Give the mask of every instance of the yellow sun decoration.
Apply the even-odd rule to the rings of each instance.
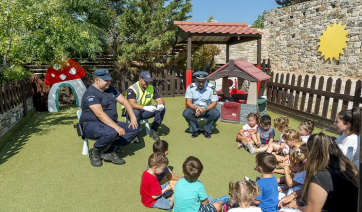
[[[337,60],[339,60],[339,54],[343,54],[343,49],[347,47],[346,41],[350,38],[346,37],[349,31],[350,30],[345,30],[346,25],[342,26],[340,22],[337,26],[335,22],[332,26],[328,25],[326,30],[324,32],[323,30],[323,35],[319,37],[320,41],[318,44],[320,45],[318,51],[322,53],[321,56],[322,57],[324,56],[325,61],[329,58],[331,62],[334,57]]]

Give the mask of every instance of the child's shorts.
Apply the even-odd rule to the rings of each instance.
[[[264,144],[268,144],[268,140],[261,138],[260,139],[261,143]]]
[[[217,212],[216,208],[211,204],[207,204],[209,205],[201,205],[198,212]]]
[[[171,196],[173,192],[174,191],[170,190],[166,192],[159,198],[157,200],[152,207],[153,208],[158,208],[171,211],[171,208],[170,203],[171,203],[170,199],[167,199],[167,197]],[[161,189],[167,188],[166,187],[167,185],[171,183],[168,182],[162,185],[161,184]]]

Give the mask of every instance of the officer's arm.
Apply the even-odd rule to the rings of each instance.
[[[215,108],[217,104],[217,101],[213,101],[215,102],[211,102],[210,105],[209,104],[206,108],[206,110],[209,110]]]
[[[190,109],[196,110],[197,107],[193,104],[192,103],[192,99],[186,99],[186,101],[187,107],[192,108]]]
[[[154,100],[156,101],[158,105],[162,104],[165,105],[165,103],[163,99],[162,98],[158,98]]]
[[[113,127],[111,128],[116,129],[120,128],[108,115],[104,112],[102,107],[101,104],[92,104],[94,105],[90,105],[89,107],[95,115],[100,121],[108,126]]]
[[[121,93],[117,98],[117,101],[124,106],[132,122],[132,118],[134,118],[136,120],[134,112],[132,107],[129,101],[131,100],[127,100]]]

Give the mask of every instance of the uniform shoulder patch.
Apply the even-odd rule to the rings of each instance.
[[[213,91],[213,95],[217,95],[217,92],[215,88]]]
[[[208,88],[209,86],[213,91],[215,88],[215,86],[211,84],[208,84]]]
[[[192,83],[189,85],[190,87],[191,88],[195,87],[194,83]]]

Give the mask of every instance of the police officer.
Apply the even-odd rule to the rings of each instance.
[[[138,133],[138,126],[137,121],[131,106],[124,96],[110,84],[112,79],[109,74],[107,69],[97,69],[93,74],[93,84],[87,89],[82,98],[82,113],[80,118],[80,122],[83,126],[85,137],[91,139],[98,140],[94,143],[94,147],[90,151],[89,157],[92,165],[97,167],[102,165],[102,159],[117,164],[123,164],[126,162],[117,155],[120,146],[124,146],[131,142]],[[124,106],[128,112],[131,120],[130,124],[116,121],[118,117],[117,110],[117,101]],[[111,144],[107,151],[102,154],[102,150],[109,144]]]
[[[161,97],[156,88],[150,84],[153,81],[149,72],[144,71],[139,74],[139,81],[131,85],[127,90],[126,97],[132,107],[137,120],[138,125],[140,125],[140,119],[148,119],[154,116],[154,120],[152,124],[149,136],[155,140],[160,140],[160,138],[157,131],[164,117],[165,113],[165,105],[164,101]],[[157,106],[150,105],[153,98],[157,102]],[[139,142],[138,135],[134,140],[135,144]]]
[[[219,110],[215,108],[217,104],[218,98],[215,88],[212,84],[208,84],[207,79],[208,73],[203,71],[193,73],[196,78],[196,82],[190,84],[187,89],[185,97],[188,108],[184,109],[183,115],[188,123],[190,124],[194,131],[192,138],[196,137],[203,133],[206,138],[211,138],[211,129],[213,125],[218,119],[220,116]],[[203,130],[199,128],[197,117],[207,117],[207,122],[205,125]]]

